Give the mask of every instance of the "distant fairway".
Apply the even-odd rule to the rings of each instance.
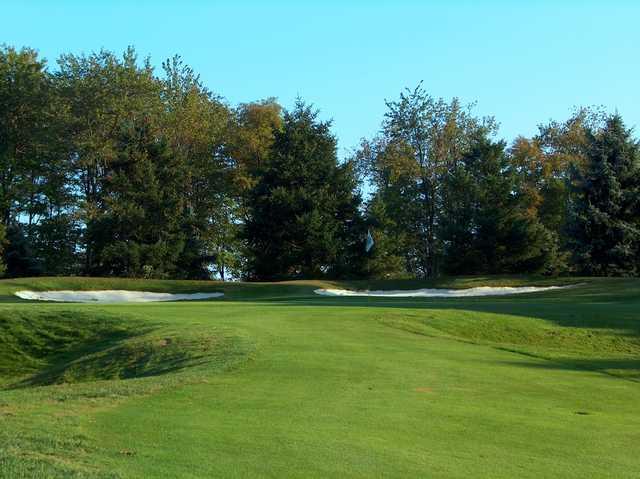
[[[429,282],[300,282],[251,284],[70,278],[0,280],[0,477],[202,478],[223,477],[313,477],[536,478],[640,478],[640,279],[463,278]],[[225,298],[196,302],[104,305],[26,302],[11,295],[19,289],[121,289],[176,293],[225,292]],[[411,289],[419,287],[540,286],[578,284],[575,288],[509,297],[439,299],[318,297],[312,290],[321,287]]]

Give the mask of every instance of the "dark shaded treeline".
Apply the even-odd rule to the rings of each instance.
[[[320,121],[315,110],[301,101],[286,111],[273,99],[233,106],[207,89],[196,74],[177,57],[163,63],[160,75],[131,48],[120,57],[106,51],[85,55],[62,55],[51,69],[34,50],[0,47],[0,220],[5,274],[10,275],[85,275],[172,278],[243,277],[249,279],[277,279],[307,277],[430,277],[442,274],[517,273],[635,275],[640,268],[640,159],[638,142],[619,116],[588,109],[578,110],[568,121],[543,124],[534,138],[518,138],[510,145],[495,140],[495,119],[474,117],[472,106],[430,97],[421,86],[389,102],[379,135],[363,142],[348,161],[339,162],[330,123]],[[370,228],[376,246],[365,256],[363,239]]]

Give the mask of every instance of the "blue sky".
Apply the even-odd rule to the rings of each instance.
[[[154,65],[177,53],[199,73],[207,86],[233,104],[274,96],[285,106],[291,106],[297,94],[318,106],[324,119],[333,118],[341,155],[378,131],[385,110],[384,99],[396,98],[402,89],[422,81],[431,94],[448,98],[457,96],[466,101],[477,101],[477,114],[494,115],[501,125],[500,136],[512,140],[517,134],[532,135],[537,124],[551,119],[566,119],[575,105],[602,105],[611,111],[618,110],[630,126],[640,125],[640,56],[640,2],[630,1],[394,1],[268,1],[86,1],[59,0],[55,1],[2,1],[0,41],[15,46],[33,46],[51,62],[62,52],[82,53],[105,48],[119,52],[133,44],[142,56],[150,55]]]

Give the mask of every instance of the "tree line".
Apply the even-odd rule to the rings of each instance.
[[[210,277],[256,279],[379,277],[433,277],[445,274],[541,273],[546,274],[634,275],[640,270],[640,144],[619,115],[581,107],[567,121],[542,124],[533,138],[518,137],[510,144],[498,139],[496,119],[474,115],[474,106],[431,97],[421,84],[387,103],[379,134],[361,142],[350,157],[340,162],[330,122],[320,120],[317,110],[299,99],[291,109],[285,109],[273,98],[234,106],[209,90],[194,71],[177,57],[165,61],[157,74],[148,59],[141,61],[132,47],[120,56],[105,50],[87,55],[62,54],[53,69],[33,49],[2,46],[0,50],[0,216],[1,269],[6,276],[77,275],[202,279]],[[376,244],[368,254],[363,251],[368,230]]]

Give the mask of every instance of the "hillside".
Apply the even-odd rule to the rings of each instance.
[[[449,278],[438,282],[350,283],[340,282],[232,283],[63,278],[0,280],[0,477],[301,477],[366,477],[637,477],[640,431],[636,405],[640,394],[640,280],[631,279]],[[571,289],[509,297],[452,299],[325,298],[313,294],[314,288],[332,286],[362,288],[466,287],[486,285],[579,284]],[[26,302],[11,295],[15,290],[24,289],[122,289],[167,292],[222,291],[225,298],[193,302],[112,305]]]

